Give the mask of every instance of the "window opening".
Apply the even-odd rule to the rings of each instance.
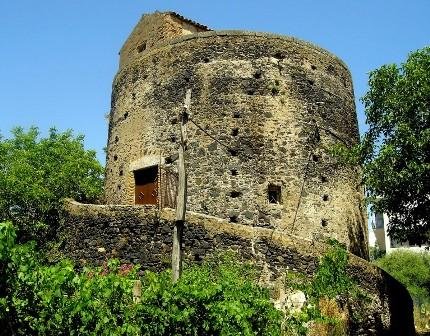
[[[379,212],[375,214],[375,229],[380,229],[384,228],[384,224],[383,213],[379,213]]]
[[[230,216],[229,219],[230,222],[233,223],[238,223],[238,217],[236,216]]]
[[[139,53],[143,52],[146,48],[146,42],[144,42],[138,46],[137,49],[138,53]]]
[[[230,195],[232,198],[236,198],[240,196],[241,196],[241,192],[235,191],[231,191]]]
[[[269,203],[276,204],[280,204],[281,202],[281,186],[270,184],[269,183],[268,190],[268,199]]]
[[[229,148],[228,151],[229,152],[231,156],[237,156],[238,154],[237,150],[235,149]]]

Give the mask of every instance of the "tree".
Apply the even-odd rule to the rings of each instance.
[[[370,73],[368,91],[362,99],[365,106],[366,122],[369,127],[359,145],[346,152],[349,159],[363,165],[363,179],[369,201],[375,211],[387,213],[390,219],[388,234],[395,240],[421,244],[430,240],[430,80],[430,46],[410,54],[406,62],[398,66],[394,64],[386,65]]]
[[[71,130],[60,134],[53,127],[46,138],[41,138],[38,128],[32,127],[26,132],[21,128],[12,129],[12,138],[8,139],[0,138],[0,220],[11,220],[19,230],[21,240],[35,239],[40,243],[52,237],[58,224],[62,198],[70,197],[82,202],[94,202],[99,198],[102,192],[103,180],[103,168],[97,160],[94,151],[85,150],[83,143],[83,136],[74,137]]]

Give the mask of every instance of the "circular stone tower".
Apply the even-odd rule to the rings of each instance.
[[[334,238],[346,244],[350,251],[361,257],[367,257],[367,232],[363,204],[363,193],[359,183],[359,170],[339,164],[330,154],[330,148],[339,143],[350,145],[357,143],[359,137],[351,77],[345,64],[327,51],[294,38],[269,34],[238,31],[212,31],[175,13],[169,12],[144,15],[121,49],[120,69],[114,80],[109,128],[106,175],[106,199],[108,204],[145,204],[174,207],[176,188],[176,156],[180,134],[178,114],[182,110],[186,89],[192,89],[186,160],[188,183],[187,210],[227,219],[234,225],[241,224],[273,228],[309,239]]]

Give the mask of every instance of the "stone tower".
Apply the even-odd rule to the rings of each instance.
[[[351,252],[363,257],[367,256],[367,232],[358,169],[342,166],[329,154],[332,146],[339,143],[350,145],[357,143],[359,138],[351,76],[343,62],[325,50],[294,38],[264,33],[237,31],[211,31],[206,27],[172,12],[156,13],[143,16],[121,49],[120,67],[113,84],[108,143],[106,175],[106,199],[108,204],[150,204],[161,207],[174,207],[176,187],[176,158],[180,131],[177,116],[182,107],[186,88],[192,88],[191,117],[188,129],[188,146],[186,156],[188,179],[187,210],[227,219],[231,222],[271,228],[309,239],[334,238],[346,244]]]

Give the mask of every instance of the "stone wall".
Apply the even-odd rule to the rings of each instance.
[[[144,269],[163,270],[171,266],[171,251],[174,211],[170,209],[159,211],[153,207],[118,205],[85,205],[70,201],[66,203],[60,235],[63,241],[61,249],[64,254],[73,259],[79,264],[100,264],[107,258],[116,257],[125,262],[140,263]],[[270,229],[237,224],[233,225],[225,220],[205,215],[188,212],[186,226],[184,233],[184,250],[186,260],[190,262],[199,262],[216,250],[235,249],[242,258],[252,261],[260,267],[269,282],[274,282],[288,269],[312,276],[318,264],[319,257],[326,251],[327,246],[321,242],[308,240]],[[368,310],[362,318],[360,325],[351,325],[351,335],[399,335],[406,336],[413,335],[412,302],[405,288],[384,272],[365,261],[351,254],[349,272],[367,293],[371,299],[371,303],[366,306]]]
[[[188,175],[188,208],[193,211],[223,218],[235,223],[278,229],[305,238],[332,237],[346,244],[351,252],[363,257],[367,255],[367,232],[363,204],[363,194],[356,169],[340,165],[330,154],[330,147],[339,143],[350,145],[358,141],[358,131],[351,77],[347,68],[338,58],[320,48],[296,39],[268,34],[233,31],[197,33],[162,41],[144,52],[132,56],[121,68],[114,80],[107,149],[106,196],[107,204],[134,204],[134,170],[147,167],[144,162],[174,171],[176,164],[165,160],[178,151],[179,128],[177,116],[181,109],[186,88],[192,88],[191,119],[188,129],[187,169]],[[279,201],[269,202],[269,188],[277,188],[280,192]],[[159,196],[167,186],[161,175]]]

